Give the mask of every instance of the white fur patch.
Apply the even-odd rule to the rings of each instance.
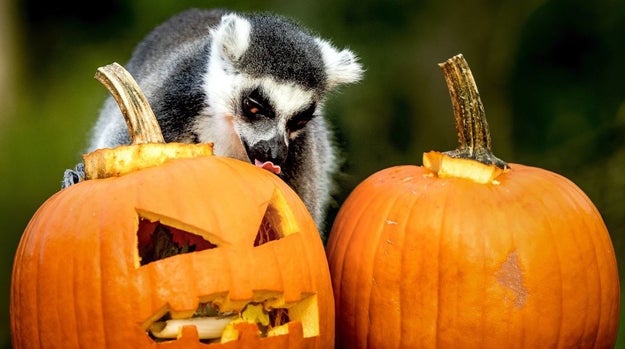
[[[307,90],[294,83],[281,83],[271,78],[264,78],[262,79],[257,79],[252,83],[259,85],[271,102],[274,107],[277,114],[290,116],[296,112],[308,107],[313,100],[314,95],[312,90]]]
[[[196,119],[194,127],[200,138],[200,142],[214,142],[214,155],[229,157],[249,162],[249,159],[241,141],[235,129],[232,115],[207,115],[203,114]]]
[[[249,47],[251,28],[249,21],[233,13],[223,15],[220,25],[211,31],[211,35],[213,39],[213,52],[218,52],[231,61],[238,61]]]
[[[326,73],[328,77],[328,88],[330,89],[341,84],[352,83],[359,81],[362,78],[363,70],[354,53],[348,49],[338,50],[326,40],[319,38],[315,38],[318,44],[322,54],[326,69]]]

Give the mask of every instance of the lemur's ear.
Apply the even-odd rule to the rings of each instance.
[[[322,39],[317,39],[323,58],[326,70],[327,78],[327,85],[329,89],[337,86],[341,84],[353,83],[361,80],[363,73],[363,69],[356,56],[352,51],[345,49],[339,51],[331,44],[329,42]]]
[[[210,31],[213,39],[213,43],[223,57],[231,62],[236,62],[241,58],[249,46],[251,26],[248,20],[233,13],[230,13],[223,16],[219,25]]]

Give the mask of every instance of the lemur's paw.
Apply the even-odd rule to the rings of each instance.
[[[79,183],[85,179],[85,171],[83,163],[78,163],[74,169],[69,169],[65,170],[62,182],[61,188],[64,189],[72,185]]]

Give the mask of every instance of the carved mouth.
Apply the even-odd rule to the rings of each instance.
[[[195,309],[171,310],[167,304],[155,312],[139,326],[155,342],[171,341],[197,335],[200,341],[208,343],[236,341],[239,337],[238,326],[244,323],[246,335],[255,325],[259,337],[269,337],[289,334],[289,327],[306,338],[319,336],[319,313],[317,295],[313,293],[301,293],[300,300],[286,302],[282,291],[257,290],[252,292],[252,298],[242,301],[230,299],[228,292],[224,292],[200,296]],[[138,210],[138,219],[136,267],[141,268],[156,262],[183,254],[191,253],[220,248],[218,241],[208,241],[205,235],[191,232],[180,222],[150,212]],[[258,247],[294,234],[300,230],[282,194],[276,189],[268,205],[253,242],[253,247]]]
[[[266,292],[258,292],[254,300],[245,304],[238,310],[219,311],[220,308],[230,308],[233,304],[225,305],[228,301],[223,297],[218,297],[209,302],[200,303],[193,315],[185,318],[166,310],[164,314],[154,322],[143,324],[147,334],[155,341],[159,342],[175,340],[181,336],[183,327],[190,326],[194,327],[201,342],[210,343],[224,343],[238,339],[239,335],[236,326],[241,323],[255,324],[258,330],[257,334],[260,338],[289,334],[288,323],[293,322],[300,322],[302,325],[304,337],[311,337],[319,335],[317,300],[315,295],[306,296],[301,301],[290,304],[281,304],[281,298],[271,297],[259,301],[257,297]]]

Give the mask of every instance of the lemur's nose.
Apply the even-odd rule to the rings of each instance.
[[[251,160],[271,161],[275,164],[279,165],[283,163],[286,157],[287,152],[287,148],[283,141],[282,137],[278,137],[266,141],[264,140],[260,141],[251,146],[248,155],[250,155]]]
[[[281,166],[284,162],[287,156],[287,147],[284,141],[283,137],[277,136],[268,140],[262,140],[252,145],[246,146],[248,155],[252,163],[257,164],[261,164],[269,162],[276,166]]]

